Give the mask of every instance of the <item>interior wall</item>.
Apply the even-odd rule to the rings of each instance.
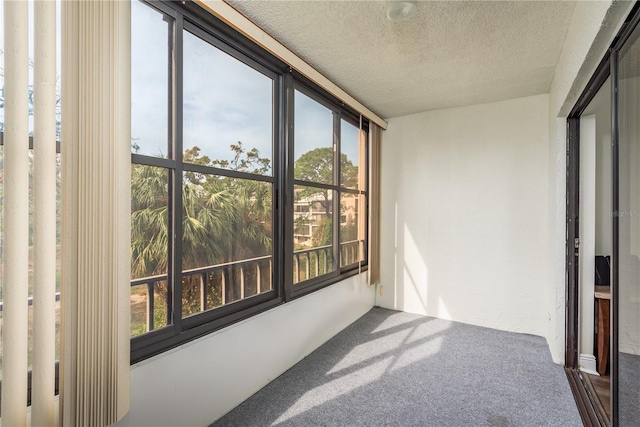
[[[588,373],[596,374],[596,360],[594,354],[594,309],[596,234],[596,142],[597,138],[596,123],[596,115],[582,115],[580,122],[580,165],[579,212],[580,220],[579,225],[580,229],[579,234],[580,238],[579,251],[580,270],[579,275],[580,284],[579,313],[580,317],[579,348],[580,367]]]
[[[363,273],[235,324],[202,338],[132,366],[131,371],[131,410],[117,426],[199,426],[208,425],[232,409],[368,311],[373,307],[375,289],[366,284],[366,274]]]
[[[580,269],[579,276],[579,367],[590,374],[597,374],[594,352],[594,327],[595,255],[611,255],[612,237],[611,137],[611,88],[610,79],[607,79],[580,117],[579,202]]]
[[[596,218],[595,226],[596,228],[595,255],[612,255],[612,219],[611,215],[612,207],[612,174],[611,141],[611,101],[610,96],[606,96],[606,100],[596,113]],[[607,83],[605,90],[610,91],[610,87]]]
[[[548,212],[548,95],[530,97],[495,103],[427,112],[389,120],[389,129],[383,134],[382,155],[382,201],[381,222],[382,260],[381,271],[382,295],[377,294],[376,301],[379,306],[505,330],[544,335],[546,316],[543,291],[548,281],[547,242],[549,238]]]

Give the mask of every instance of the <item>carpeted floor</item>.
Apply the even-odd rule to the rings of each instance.
[[[436,426],[583,426],[562,367],[553,363],[545,340],[541,337],[506,332],[378,308],[374,308],[368,313],[219,420],[213,426]]]
[[[621,427],[637,427],[640,423],[640,356],[624,353],[619,353],[619,419]]]

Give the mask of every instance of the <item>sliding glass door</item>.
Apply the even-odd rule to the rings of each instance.
[[[614,424],[623,427],[637,426],[640,421],[640,28],[636,29],[617,55],[617,72],[618,76],[617,105],[618,139],[617,144],[618,156],[614,156],[614,189],[616,183],[618,192],[617,227],[617,255],[614,259],[614,329],[618,329],[613,344],[614,369],[613,384],[617,405],[614,404]]]
[[[565,363],[569,380],[585,425],[592,426],[636,427],[640,421],[640,24],[640,3],[636,5],[568,117],[567,198],[567,334]]]

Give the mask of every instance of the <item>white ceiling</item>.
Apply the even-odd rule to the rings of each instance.
[[[548,92],[574,10],[576,1],[419,1],[416,15],[408,21],[392,22],[386,18],[384,1],[283,1],[227,0],[231,5],[338,85],[382,117],[389,118],[429,110],[504,100]]]

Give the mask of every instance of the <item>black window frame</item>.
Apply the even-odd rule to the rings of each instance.
[[[169,243],[167,281],[170,324],[131,338],[131,364],[138,362],[284,303],[341,281],[367,269],[368,221],[369,198],[368,185],[369,151],[367,138],[365,158],[365,181],[361,189],[340,188],[340,123],[343,119],[368,133],[369,122],[336,98],[206,10],[193,2],[182,2],[139,0],[173,22],[173,29],[169,30],[171,47],[169,81],[166,88],[169,98],[168,159],[132,153],[131,163],[159,167],[169,171],[169,228],[174,241]],[[182,277],[181,264],[182,236],[180,215],[182,207],[182,171],[190,171],[273,183],[272,218],[273,222],[272,265],[272,290],[183,318],[181,314]],[[273,150],[271,175],[257,175],[198,165],[183,163],[182,128],[183,31],[188,31],[250,67],[272,78],[274,82],[273,101]],[[365,224],[364,261],[340,268],[339,235],[340,222],[334,220],[334,246],[338,247],[335,257],[337,264],[334,272],[293,285],[293,186],[307,183],[293,179],[294,115],[294,96],[296,89],[334,112],[334,143],[337,148],[334,157],[334,183],[330,187],[335,189],[334,216],[340,218],[340,194],[344,192],[360,194],[365,197]]]
[[[293,268],[286,269],[287,276],[286,281],[287,293],[290,299],[306,295],[366,270],[368,265],[367,249],[368,245],[368,215],[365,214],[365,258],[363,262],[341,267],[340,252],[340,206],[342,193],[357,194],[363,195],[366,199],[365,208],[367,214],[369,207],[368,179],[369,174],[368,149],[368,143],[364,144],[366,148],[365,181],[363,185],[364,190],[341,187],[341,171],[340,167],[341,143],[340,139],[341,121],[344,120],[360,129],[360,115],[345,107],[344,103],[324,91],[299,72],[292,71],[293,80],[291,89],[290,110],[287,116],[290,122],[292,136],[288,139],[289,159],[289,183],[290,200],[294,200],[293,192],[294,186],[309,186],[334,190],[333,205],[333,247],[335,270],[323,275],[293,284]],[[295,152],[293,135],[295,127],[294,97],[296,90],[333,112],[334,156],[333,184],[327,184],[311,182],[297,179],[293,177]],[[363,118],[362,123],[362,130],[366,133],[368,142],[369,122]],[[293,220],[287,224],[291,234],[287,239],[293,243]],[[291,258],[293,254],[293,250],[287,253],[287,257]]]

